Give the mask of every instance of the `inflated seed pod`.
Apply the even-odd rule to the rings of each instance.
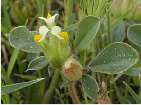
[[[80,63],[75,59],[71,57],[72,58],[68,58],[67,60],[64,64],[63,69],[63,73],[64,77],[71,81],[75,81],[79,80],[82,76],[82,67]]]

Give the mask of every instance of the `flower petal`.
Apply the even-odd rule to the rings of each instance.
[[[50,13],[48,13],[47,19],[51,18],[52,17]]]
[[[37,17],[40,19],[46,22],[47,24],[47,19],[43,17]]]
[[[68,39],[68,33],[63,31],[63,32],[60,33],[60,36],[64,38],[65,41],[69,40]]]
[[[41,41],[45,39],[47,34],[49,30],[46,26],[40,26],[39,28],[39,32],[42,36],[42,37]]]
[[[34,36],[34,41],[38,43],[41,42],[42,36],[43,35],[37,34]]]
[[[40,26],[39,29],[39,33],[44,36],[45,35],[48,33],[49,29],[45,26]]]
[[[58,15],[59,17],[59,14],[56,14],[52,16],[48,13],[48,14],[47,18],[43,17],[40,17],[38,18],[46,22],[47,25],[51,27],[51,26],[55,25],[55,20]]]
[[[51,26],[55,24],[55,20],[58,15],[59,17],[59,14],[56,14],[54,15],[49,18],[48,17],[46,22],[48,26]]]
[[[54,26],[53,28],[52,26],[51,33],[52,34],[56,36],[61,39],[64,39],[60,36],[61,28],[58,26]]]

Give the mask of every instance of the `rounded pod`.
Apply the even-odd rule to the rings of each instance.
[[[63,73],[64,77],[71,81],[75,81],[79,80],[82,76],[82,67],[80,63],[75,59],[71,57],[72,58],[68,58],[67,60],[64,64],[63,69]]]

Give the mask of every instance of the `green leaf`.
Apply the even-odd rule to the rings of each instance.
[[[64,29],[63,30],[63,31],[67,31],[68,32],[77,30],[78,26],[78,23],[74,23],[76,24],[72,24],[67,27]]]
[[[96,100],[98,98],[98,94],[99,90],[97,83],[95,79],[92,79],[94,78],[88,75],[84,75],[82,78],[82,85],[84,89],[84,91],[88,97],[92,99],[92,100]]]
[[[133,76],[137,76],[141,75],[141,67],[133,67],[131,68],[126,71],[125,72],[126,75]]]
[[[118,100],[120,103],[121,104],[127,104],[128,102],[127,98],[128,100],[128,98],[122,94],[122,92],[120,88],[118,88],[118,86],[114,83],[115,92],[117,96]]]
[[[115,42],[119,42],[124,40],[126,34],[125,31],[125,25],[123,21],[120,21],[114,28],[112,33],[113,35],[113,39]]]
[[[141,99],[130,86],[125,82],[123,82],[129,92],[132,96],[138,105],[139,104],[141,103]]]
[[[127,36],[128,40],[137,46],[141,48],[141,24],[135,24],[131,26],[130,26],[127,31]]]
[[[11,74],[17,59],[18,59],[18,56],[20,51],[18,49],[14,49],[14,51],[13,51],[8,65],[7,74],[7,78],[8,80]]]
[[[28,75],[20,74],[14,74],[14,76],[15,76],[22,79],[28,80],[32,80],[36,79],[36,77],[32,75]]]
[[[4,86],[2,86],[1,91],[2,89],[1,94],[2,95],[8,94],[16,91],[17,91],[23,88],[27,87],[40,81],[44,79],[45,78],[41,78],[27,82],[18,83]]]
[[[30,62],[26,71],[33,70],[40,70],[45,67],[48,63],[46,57],[42,56],[41,56],[39,57],[38,57],[34,59]]]
[[[115,42],[111,44],[110,44],[101,51],[93,61],[91,65],[92,67],[92,72],[99,72],[109,74],[116,74],[121,73],[127,70],[135,64],[136,64],[139,59],[139,55],[137,51],[134,48],[127,44],[122,42]]]
[[[41,47],[34,42],[34,35],[38,32],[33,31],[29,31],[25,26],[21,26],[17,27],[10,31],[9,36],[10,34],[9,39],[11,46],[13,46],[13,47],[21,50],[26,52],[37,53],[41,52],[42,51]]]
[[[30,62],[34,59],[40,56],[40,53],[27,53],[26,59],[29,63]]]
[[[89,16],[87,17],[83,19],[82,18],[82,22],[81,20],[78,27],[79,31],[79,33],[76,39],[76,42],[79,49],[83,49],[87,48],[96,36],[97,33],[100,27],[100,22],[98,18],[91,16]]]

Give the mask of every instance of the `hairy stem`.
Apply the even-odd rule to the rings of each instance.
[[[69,93],[71,97],[74,104],[80,104],[80,101],[78,95],[77,97],[77,93],[75,87],[75,82],[71,82],[69,86]]]
[[[51,97],[52,99],[53,94],[58,82],[59,82],[59,77],[60,73],[59,70],[55,70],[51,83],[48,89],[45,94],[44,98],[43,99],[43,103],[50,103]]]

